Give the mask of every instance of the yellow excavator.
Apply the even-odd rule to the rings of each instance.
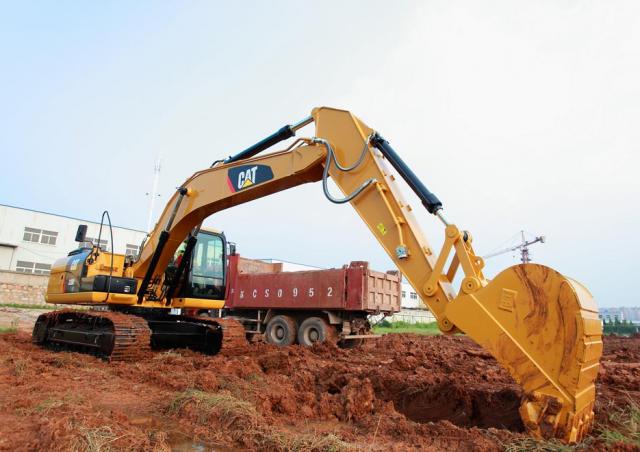
[[[579,442],[590,429],[594,418],[595,385],[602,348],[601,328],[597,307],[589,291],[581,284],[545,266],[531,263],[510,267],[490,280],[483,274],[484,260],[473,252],[471,233],[460,229],[445,217],[441,201],[428,190],[385,139],[349,111],[323,107],[314,109],[309,117],[287,126],[245,150],[192,175],[177,189],[136,257],[104,252],[99,246],[81,247],[53,265],[45,300],[51,304],[90,305],[91,309],[64,309],[41,315],[34,328],[33,341],[44,346],[82,350],[114,359],[132,359],[151,347],[188,346],[208,354],[244,346],[245,334],[242,325],[230,318],[207,318],[170,314],[175,309],[218,309],[224,307],[224,275],[220,270],[200,279],[190,270],[195,262],[224,268],[225,247],[224,236],[209,236],[208,242],[198,245],[200,224],[213,213],[305,183],[321,181],[324,194],[332,203],[350,203],[379,242],[434,315],[443,334],[464,333],[490,352],[524,389],[520,413],[526,428],[533,436]],[[400,193],[398,176],[415,192],[424,207],[444,224],[444,242],[438,254],[425,240],[409,206]],[[299,138],[284,150],[264,155],[257,154],[295,135],[298,130],[313,123],[316,132],[309,138]],[[329,176],[343,193],[338,197],[330,192],[327,183]],[[464,274],[458,293],[453,286],[454,277],[460,268]],[[83,243],[85,231],[80,226],[76,240]]]

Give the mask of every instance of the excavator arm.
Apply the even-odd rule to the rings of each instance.
[[[441,202],[421,183],[384,138],[348,111],[323,107],[314,109],[310,117],[293,126],[287,126],[248,149],[195,174],[183,184],[169,202],[131,271],[139,280],[138,303],[159,298],[164,270],[179,244],[211,214],[303,183],[321,181],[326,197],[334,203],[350,203],[385,250],[437,319],[440,329],[446,333],[464,332],[493,355],[523,388],[524,394],[520,411],[525,427],[534,435],[547,438],[556,437],[568,442],[578,442],[589,430],[593,420],[594,384],[602,351],[601,328],[594,299],[582,285],[545,266],[534,264],[518,265],[505,270],[490,281],[483,274],[484,260],[473,252],[471,234],[460,230],[444,216]],[[426,209],[444,224],[445,241],[437,254],[423,236],[409,205],[402,197],[397,179],[399,175],[415,193]],[[299,139],[284,151],[258,156],[260,152],[289,137],[312,121],[316,125],[313,137]],[[343,197],[337,198],[329,192],[326,181],[330,177],[342,191]],[[460,268],[464,274],[459,292],[454,289],[454,277]]]

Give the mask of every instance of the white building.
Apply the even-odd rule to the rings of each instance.
[[[615,322],[621,322],[625,320],[624,312],[619,308],[599,308],[599,317],[602,321],[606,323]]]
[[[417,309],[426,309],[426,307],[417,294],[413,287],[409,284],[403,280],[402,284],[401,293],[401,304],[402,308]]]
[[[84,224],[88,226],[87,239],[93,243],[97,243],[100,224],[95,222],[0,204],[0,270],[8,270],[26,273],[43,274],[48,274],[54,261],[65,256],[71,251],[78,248],[78,243],[74,241],[78,225]],[[114,252],[122,254],[137,254],[140,244],[146,235],[145,231],[113,226]],[[111,251],[109,227],[107,222],[103,227],[99,245],[104,249]]]
[[[632,322],[636,324],[640,324],[640,307],[621,307],[620,309],[622,313],[624,319]]]

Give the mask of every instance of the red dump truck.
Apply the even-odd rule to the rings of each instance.
[[[398,271],[381,272],[370,270],[367,262],[356,261],[337,269],[287,272],[282,270],[282,264],[273,264],[242,258],[238,254],[228,256],[227,288],[224,309],[216,314],[237,319],[242,322],[249,336],[255,340],[262,338],[270,343],[283,346],[297,343],[308,346],[315,342],[334,341],[344,347],[351,347],[359,344],[365,339],[374,337],[368,317],[373,314],[390,315],[400,310],[401,276]]]

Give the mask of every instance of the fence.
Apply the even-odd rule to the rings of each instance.
[[[431,311],[425,309],[411,308],[403,308],[401,311],[391,316],[385,318],[388,322],[403,321],[411,324],[420,323],[430,323],[436,321]],[[372,316],[372,323],[376,323],[384,318],[382,315]]]
[[[28,274],[17,272],[0,270],[0,303],[5,304],[30,304],[41,305],[45,303],[44,297],[48,281],[48,275],[42,275]]]

